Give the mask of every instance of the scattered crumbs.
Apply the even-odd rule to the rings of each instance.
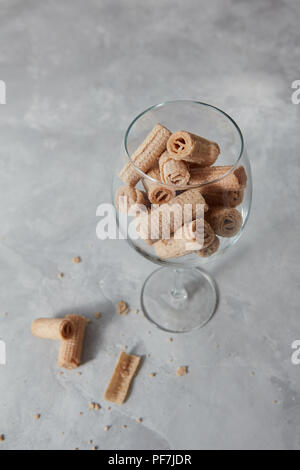
[[[104,431],[108,431],[110,428],[111,427],[107,425],[104,427]]]
[[[64,276],[65,275],[61,272],[59,273],[58,274],[58,278],[62,279]]]
[[[2,442],[6,439],[5,438],[4,434],[0,434],[0,442]]]
[[[187,374],[188,372],[188,367],[186,366],[181,366],[177,368],[176,373],[177,376],[183,376]]]
[[[100,319],[102,315],[101,314],[100,312],[96,312],[94,315],[94,316],[96,319]]]
[[[137,308],[135,311],[136,316],[138,313],[139,315],[139,310]]]
[[[169,337],[169,342],[173,342],[173,338],[171,337]]]
[[[94,402],[92,402],[89,404],[89,408],[91,409],[95,409],[95,405],[96,406]]]
[[[90,445],[93,444],[93,440],[89,440],[88,444]]]
[[[98,450],[98,448],[99,447],[95,446],[91,449],[94,451]]]
[[[127,425],[122,425],[122,429],[127,429]]]
[[[80,256],[76,256],[74,257],[73,258],[73,263],[77,264],[81,262],[82,261]]]
[[[127,315],[130,311],[130,310],[127,303],[124,301],[119,301],[117,304],[117,314],[120,315]]]
[[[148,376],[152,378],[156,376],[156,373],[153,372],[149,374],[150,375]]]
[[[142,418],[138,418],[137,421],[137,423],[142,423],[143,421],[143,419]]]
[[[39,420],[41,416],[40,414],[35,414],[34,417],[35,420]]]
[[[101,408],[100,404],[96,403],[94,407],[96,410],[100,410]]]
[[[273,403],[274,405],[278,404],[278,400],[274,400]]]

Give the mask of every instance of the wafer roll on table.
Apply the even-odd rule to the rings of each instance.
[[[214,241],[214,231],[206,220],[202,219],[197,219],[179,228],[171,238],[166,240],[159,240],[154,244],[154,248],[158,256],[163,259],[173,258],[183,256],[207,247]]]
[[[204,167],[212,165],[216,160],[220,153],[220,149],[217,143],[208,140],[204,138],[188,132],[180,130],[172,134],[168,140],[167,145],[167,151],[172,158],[198,164],[199,166]]]
[[[203,214],[209,209],[201,193],[200,189],[194,188],[184,192],[169,201],[169,202],[151,210],[147,214],[143,214],[137,219],[138,226],[138,230],[142,239],[147,240],[156,241],[163,238],[169,238],[169,235],[175,232],[178,228],[182,226],[184,222],[187,223],[199,216],[199,212],[203,209]]]
[[[58,361],[58,366],[64,368],[68,369],[72,369],[76,368],[80,365],[81,361],[81,357],[85,332],[86,324],[86,319],[79,315],[67,315],[66,319],[72,322],[74,328],[74,332],[73,336],[69,339],[60,342],[60,347]]]
[[[74,333],[74,329],[73,324],[70,320],[66,319],[56,318],[39,318],[34,321],[31,326],[31,331],[33,335],[40,338],[58,340],[65,340],[70,338]]]
[[[118,189],[116,194],[115,199],[116,206],[119,212],[128,212],[132,206],[136,204],[140,204],[146,206],[148,205],[146,194],[142,191],[131,186],[123,186]]]
[[[215,235],[213,240],[211,244],[208,246],[207,247],[195,252],[198,255],[205,258],[208,257],[212,256],[219,248],[220,242],[219,238]]]
[[[131,159],[140,170],[145,173],[151,169],[160,156],[165,150],[168,139],[171,133],[167,128],[158,123],[152,130],[132,155]],[[131,186],[135,186],[142,176],[135,169],[131,162],[129,160],[120,173],[120,177],[123,182]]]
[[[160,172],[158,166],[149,171],[147,174],[150,177],[156,180],[158,182],[153,182],[143,177],[143,184],[148,196],[149,201],[153,204],[161,204],[169,202],[171,198],[175,197],[176,193],[175,189],[169,188],[160,183],[161,181],[161,177]]]
[[[236,235],[242,227],[243,219],[241,214],[236,208],[211,207],[205,215],[206,220],[207,220],[217,235],[224,237],[232,237]]]
[[[141,360],[142,359],[138,356],[126,354],[123,350],[120,355],[114,370],[113,375],[107,388],[105,392],[105,399],[111,402],[121,405],[126,400],[132,380],[136,374],[138,368]]]
[[[190,175],[189,169],[187,163],[181,160],[175,160],[169,155],[166,150],[160,157],[158,161],[161,179],[162,182],[170,185],[185,186],[189,183]]]

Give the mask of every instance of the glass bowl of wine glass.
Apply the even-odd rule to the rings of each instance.
[[[205,270],[206,265],[221,256],[235,245],[244,231],[250,211],[252,194],[252,184],[250,164],[245,149],[242,133],[235,121],[225,112],[211,105],[197,101],[179,100],[154,105],[142,112],[131,122],[126,132],[113,180],[112,191],[119,230],[136,252],[159,266],[145,281],[141,293],[141,306],[146,317],[159,328],[172,333],[183,333],[204,326],[215,313],[218,302],[218,293],[215,281]]]

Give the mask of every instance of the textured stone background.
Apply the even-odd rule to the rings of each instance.
[[[237,1],[171,0],[63,0],[42,1],[1,0],[0,5],[0,78],[7,83],[7,104],[0,106],[1,147],[0,152],[0,338],[7,344],[7,365],[0,367],[0,432],[7,436],[0,449],[87,449],[91,438],[100,449],[169,449],[234,448],[295,449],[300,447],[300,366],[291,365],[291,343],[300,337],[299,314],[299,143],[299,106],[291,104],[291,82],[300,78],[300,5],[298,0]],[[110,180],[126,127],[136,114],[154,103],[177,98],[198,99],[223,108],[240,124],[251,159],[254,179],[254,204],[247,230],[236,247],[210,268],[218,282],[222,297],[217,314],[205,328],[193,334],[175,337],[171,344],[167,334],[154,330],[142,316],[132,313],[124,319],[115,316],[112,302],[126,295],[133,309],[138,308],[142,281],[155,267],[132,251],[125,241],[100,241],[96,239],[96,207],[110,198]],[[75,311],[91,317],[99,310],[104,317],[89,324],[82,376],[73,371],[59,376],[56,362],[58,345],[31,337],[30,322],[38,316],[53,316]],[[124,345],[139,354],[152,353],[144,362],[127,404],[108,411],[103,394],[119,351]],[[175,377],[176,366],[188,363],[191,372],[184,378]],[[102,411],[88,411],[89,401],[100,402]],[[74,266],[72,256],[81,255],[82,263]],[[56,278],[59,271],[66,273],[63,279]],[[157,372],[155,379],[148,378],[151,371]],[[33,419],[35,413],[42,414],[38,422]],[[135,423],[140,415],[144,420],[142,424]],[[112,425],[107,433],[104,425]]]

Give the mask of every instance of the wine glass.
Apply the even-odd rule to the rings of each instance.
[[[213,315],[218,305],[218,293],[215,281],[203,268],[208,263],[220,256],[237,242],[243,231],[247,221],[251,205],[252,187],[250,164],[245,150],[242,133],[232,118],[223,111],[211,105],[196,101],[180,100],[161,103],[148,108],[133,120],[126,131],[120,157],[113,180],[113,200],[116,201],[116,195],[125,184],[119,177],[125,165],[138,174],[138,181],[134,186],[140,196],[151,185],[159,184],[161,189],[159,195],[165,205],[170,193],[175,197],[190,189],[196,189],[200,191],[209,207],[209,214],[220,208],[236,213],[240,221],[235,231],[226,235],[226,223],[230,233],[232,220],[224,218],[222,227],[226,236],[215,237],[218,246],[214,249],[188,251],[184,256],[162,257],[155,244],[148,244],[140,237],[139,228],[134,223],[136,217],[123,213],[116,203],[116,215],[119,228],[130,244],[138,253],[154,263],[161,266],[149,275],[141,290],[141,307],[147,319],[164,331],[175,333],[187,332],[205,325]],[[183,130],[217,143],[220,149],[220,153],[214,165],[226,167],[222,174],[204,179],[191,178],[190,182],[181,186],[163,183],[158,177],[153,177],[153,173],[143,172],[131,157],[141,143],[158,122],[172,133],[178,130]],[[242,169],[244,177],[244,184],[241,191],[235,193],[231,191],[229,203],[226,192],[226,201],[223,203],[224,191],[211,194],[208,190],[212,185],[223,186],[233,174]],[[188,163],[191,174],[203,173],[202,169]],[[215,201],[214,197],[217,198],[216,208],[211,206]]]

